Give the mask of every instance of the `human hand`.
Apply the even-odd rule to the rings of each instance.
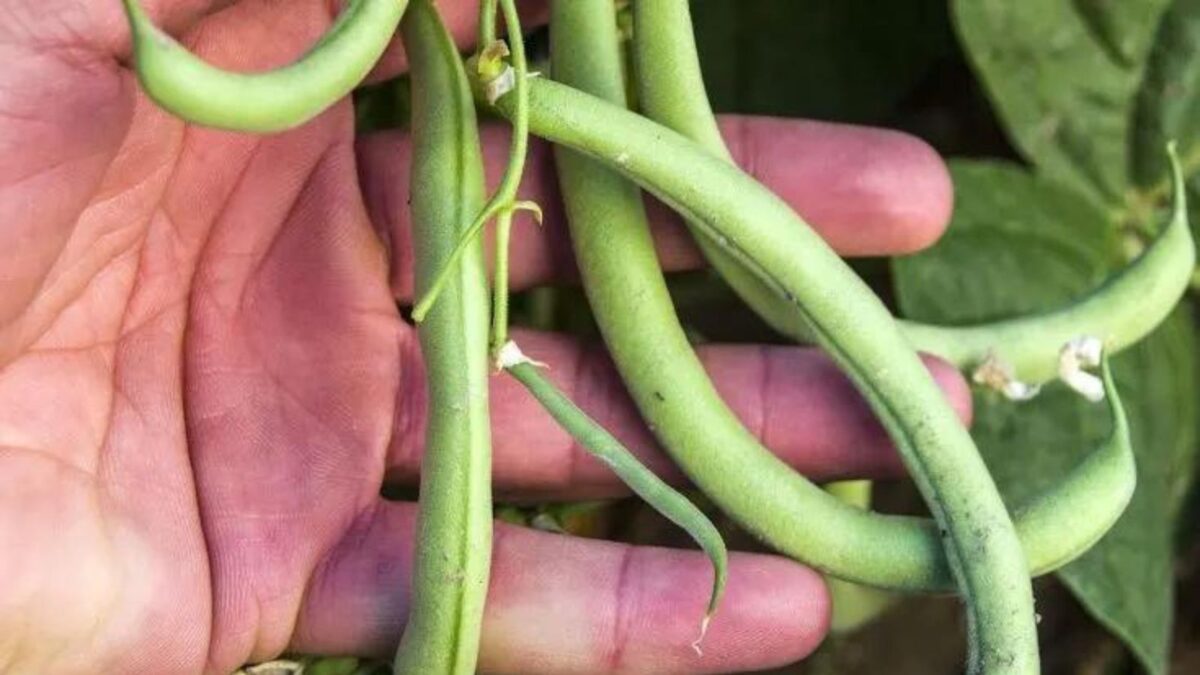
[[[265,139],[186,126],[146,101],[127,67],[128,37],[120,4],[69,0],[15,1],[0,14],[0,263],[0,673],[219,673],[287,651],[384,655],[393,649],[405,619],[415,505],[380,500],[382,481],[414,482],[423,441],[423,375],[416,338],[394,307],[412,292],[407,213],[407,137],[396,132],[354,140],[351,106],[342,103],[302,129]],[[480,668],[496,672],[725,672],[766,667],[801,658],[824,636],[829,603],[819,576],[771,555],[733,555],[726,601],[707,636],[702,660],[689,648],[708,593],[708,562],[698,553],[623,546],[499,526]],[[732,118],[725,125],[741,163],[797,207],[840,251],[886,255],[920,248],[938,237],[951,202],[944,167],[925,146],[894,133],[792,121]],[[814,477],[895,475],[900,467],[867,410],[829,362],[806,348],[704,347],[704,360],[736,412],[791,464]],[[329,2],[165,0],[144,3],[155,18],[209,60],[242,70],[276,66],[301,52],[330,22]],[[617,479],[575,447],[512,381],[497,376],[492,391],[496,490],[514,498],[588,498],[622,493]],[[681,481],[655,447],[602,354],[552,335],[525,333],[519,338],[528,353],[555,366],[550,375],[657,470]],[[535,145],[523,195],[548,207],[544,231],[519,223],[513,235],[513,284],[524,287],[569,275],[570,259],[546,146]],[[681,229],[659,208],[657,237],[665,266],[682,270],[700,263]],[[446,18],[465,42],[473,32],[474,2],[443,2]],[[498,126],[484,131],[493,179],[506,153],[506,132]],[[959,378],[944,366],[935,370],[963,413],[970,402]],[[381,63],[380,76],[404,68],[398,48]]]

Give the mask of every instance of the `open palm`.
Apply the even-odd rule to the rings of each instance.
[[[382,655],[393,649],[404,624],[415,505],[385,502],[378,494],[385,479],[412,482],[418,470],[424,413],[423,374],[415,334],[395,310],[411,286],[407,227],[407,138],[397,133],[355,140],[351,107],[345,102],[300,130],[266,138],[188,127],[147,102],[125,64],[129,38],[117,0],[8,0],[0,4],[0,276],[0,673],[218,673],[289,650]],[[805,568],[770,556],[734,556],[728,600],[698,659],[688,647],[706,597],[709,571],[698,553],[625,547],[500,526],[480,667],[491,672],[718,672],[771,666],[804,656],[823,635],[829,606],[820,579]],[[743,118],[727,120],[731,140],[747,164],[847,253],[889,253],[919,248],[941,233],[950,203],[944,168],[924,146],[897,134],[808,123]],[[898,465],[862,405],[828,362],[808,350],[717,346],[704,359],[738,414],[794,465],[816,476],[895,473]],[[332,2],[163,0],[143,3],[155,18],[206,58],[231,68],[256,69],[288,62],[329,25]],[[615,478],[585,456],[512,384],[498,377],[492,386],[497,490],[515,497],[557,498],[620,494]],[[559,337],[525,334],[527,351],[556,365],[553,376],[665,475],[680,479],[642,427],[603,356]],[[545,147],[539,147],[524,192],[550,207],[547,231],[518,230],[514,284],[530,285],[570,271]],[[659,238],[665,264],[679,269],[699,264],[680,229],[660,213]],[[474,1],[442,3],[457,35],[470,36]],[[968,400],[954,373],[937,369],[961,409]],[[398,47],[385,56],[380,75],[404,68]],[[504,130],[486,130],[489,144],[503,152]]]

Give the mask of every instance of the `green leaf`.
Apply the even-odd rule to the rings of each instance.
[[[1160,184],[1165,195],[1167,167],[1163,149],[1169,140],[1177,140],[1185,174],[1194,174],[1200,167],[1200,0],[1175,0],[1158,28],[1138,98],[1134,129],[1134,173],[1138,184],[1148,187]]]
[[[1106,203],[1119,203],[1124,197],[1129,168],[1128,131],[1135,98],[1154,33],[1168,0],[1113,1],[1109,0],[953,0],[954,21],[962,42],[1016,147],[1043,173],[1057,177]]]
[[[911,0],[886,4],[873,0],[741,0],[698,0],[691,6],[705,78],[714,107],[719,111],[811,117],[849,122],[877,122],[885,118],[928,71],[937,58],[953,52],[953,37],[944,0]]]
[[[904,314],[919,320],[949,323],[969,322],[1056,306],[1092,288],[1122,263],[1121,244],[1102,211],[1081,194],[1006,163],[954,162],[951,167],[960,206],[945,238],[934,249],[894,263],[897,297]],[[1122,639],[1151,674],[1165,673],[1173,608],[1172,569],[1173,521],[1186,488],[1196,442],[1197,409],[1200,404],[1196,338],[1190,313],[1184,306],[1146,340],[1116,357],[1112,365],[1129,415],[1140,480],[1130,507],[1108,536],[1083,557],[1060,572],[1064,582],[1093,616]],[[1008,503],[1016,503],[1049,486],[1106,436],[1110,423],[1102,406],[1091,405],[1060,385],[1051,385],[1028,403],[1012,403],[987,392],[977,392],[973,434]]]
[[[1160,3],[1140,1],[1133,2],[1106,0],[1071,0],[1074,10],[1088,26],[1099,44],[1113,60],[1128,65],[1134,65],[1145,56],[1146,41],[1146,27],[1153,27],[1162,13],[1165,2]]]
[[[1182,167],[1188,180],[1191,227],[1200,242],[1200,111],[1200,0],[1175,0],[1159,26],[1138,97],[1132,142],[1134,180],[1141,187],[1130,203],[1135,224],[1144,219],[1169,192],[1166,161],[1163,149],[1168,141],[1177,140]]]
[[[1052,302],[1064,302],[1101,283],[1109,270],[1122,263],[1121,243],[1104,210],[1072,190],[1052,185],[1010,162],[951,161],[951,171],[956,193],[955,217],[947,234],[934,248],[915,256],[895,260],[896,293],[905,312],[920,320],[951,324],[971,323],[1002,318],[1031,311]]]
[[[1091,614],[1126,643],[1150,673],[1166,673],[1174,603],[1173,584],[1174,522],[1190,479],[1196,444],[1196,414],[1198,402],[1195,368],[1197,344],[1190,308],[1183,304],[1170,319],[1142,343],[1118,357],[1118,385],[1127,401],[1133,445],[1138,458],[1139,486],[1124,516],[1100,545],[1059,573],[1062,579]]]

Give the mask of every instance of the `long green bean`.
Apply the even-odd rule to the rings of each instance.
[[[1116,351],[1154,327],[1178,298],[1194,256],[1187,225],[1181,174],[1171,152],[1175,191],[1173,215],[1163,234],[1139,260],[1085,300],[1062,310],[1010,321],[965,328],[943,328],[902,321],[901,328],[914,346],[949,358],[962,367],[992,364],[1002,387],[1022,387],[1015,377],[1042,379],[1052,376],[1062,344],[1079,333],[1103,335],[1107,352]],[[1106,381],[1115,431],[1108,442],[1074,469],[1066,481],[1015,511],[1014,520],[1033,572],[1048,571],[1082,553],[1109,528],[1126,506],[1137,478],[1123,414],[1110,383]],[[705,94],[686,0],[640,0],[635,3],[635,58],[640,102],[646,115],[694,139],[716,157],[731,161]],[[702,235],[697,238],[706,256],[747,302],[780,331],[795,337],[806,338],[811,334],[802,316]],[[993,348],[999,344],[1005,347],[999,354]],[[1145,313],[1131,318],[1130,311]]]
[[[607,465],[630,489],[658,512],[686,531],[708,556],[714,571],[712,588],[697,640],[692,645],[698,652],[710,621],[717,611],[726,585],[728,573],[727,550],[719,532],[709,519],[684,496],[639,462],[635,456],[616,439],[559,391],[538,369],[538,364],[525,356],[514,342],[508,342],[497,352],[499,364],[525,387],[580,445]]]
[[[937,338],[953,345],[958,335],[1012,335],[1019,320],[1037,336],[1019,339],[1013,352],[1018,363],[1044,368],[1059,360],[1061,346],[1077,334],[1112,335],[1101,328],[1107,321],[1103,307],[1112,304],[1120,317],[1128,313],[1137,294],[1147,301],[1148,320],[1130,321],[1129,325],[1145,331],[1158,322],[1157,312],[1173,303],[1192,256],[1182,178],[1172,150],[1171,155],[1175,190],[1173,215],[1163,235],[1144,256],[1081,306],[1044,315],[965,329],[941,329],[913,323],[901,323],[902,330],[916,347],[946,356],[951,354],[915,331],[936,331]],[[1123,413],[1110,386],[1109,396],[1114,428],[1111,438],[1079,466],[1059,485],[1015,511],[1015,523],[1034,574],[1049,571],[1079,555],[1104,534],[1126,506],[1137,478]],[[695,139],[713,155],[731,162],[705,95],[686,0],[642,1],[636,3],[635,45],[640,99],[647,115]],[[745,298],[768,317],[785,318],[795,328],[810,334],[802,316],[747,273],[725,253],[700,236],[706,254]],[[1125,343],[1111,338],[1103,341],[1106,354],[1120,348]],[[1056,527],[1053,523],[1073,521],[1074,527]],[[1078,322],[1078,333],[1069,331]],[[1074,318],[1067,322],[1066,311]]]
[[[208,126],[241,131],[276,132],[305,123],[349,93],[365,77],[389,43],[404,12],[408,0],[352,0],[333,26],[307,54],[288,66],[262,73],[237,73],[217,68],[197,57],[153,24],[137,0],[123,0],[131,28],[137,73],[146,93],[164,109],[192,122]]]
[[[563,174],[563,189],[585,287],[609,349],[637,404],[674,458],[702,488],[711,483],[718,489],[710,492],[724,509],[773,546],[832,575],[870,585],[899,590],[948,590],[953,584],[939,546],[938,531],[928,520],[876,514],[843,505],[792,471],[756,441],[721,400],[692,349],[674,313],[646,226],[638,226],[640,204],[616,181],[593,206],[603,227],[582,228],[575,223],[589,222],[588,211],[573,212],[569,176]],[[1047,573],[1085,550],[1123,510],[1134,483],[1128,432],[1115,390],[1108,391],[1114,423],[1110,438],[1051,492],[1038,498],[1061,511],[1086,514],[1095,528],[1036,530],[1046,522],[1016,520],[1021,540],[1039,544],[1024,546],[1032,574]],[[630,151],[610,151],[608,163],[619,167],[633,159]],[[706,410],[702,431],[687,433],[694,410]],[[537,132],[552,124],[552,116],[539,114],[532,118]],[[1068,485],[1103,485],[1093,495]],[[586,183],[593,186],[601,179],[588,175]]]
[[[1079,334],[1100,337],[1110,356],[1139,341],[1163,321],[1186,291],[1195,262],[1195,251],[1188,225],[1184,191],[1175,188],[1172,216],[1163,231],[1138,259],[1090,293],[1062,307],[1015,318],[966,326],[937,326],[902,320],[900,329],[915,348],[941,357],[962,368],[985,368],[979,379],[1018,395],[1057,376],[1059,349]],[[715,120],[704,88],[687,0],[638,0],[635,4],[635,58],[640,105],[646,116],[695,140],[715,156],[732,161]],[[701,235],[696,238],[705,256],[733,288],[765,321],[783,334],[805,342],[812,334],[803,316],[728,255]]]
[[[849,374],[889,430],[940,527],[950,569],[968,603],[973,672],[1036,672],[1038,660],[1031,589],[1024,555],[1009,516],[973,442],[880,301],[788,206],[752,179],[682,137],[621,108],[548,80],[530,82],[530,128],[534,133],[597,158],[652,191],[672,207],[705,226],[704,234],[731,253],[775,292],[802,310],[823,345]],[[764,519],[785,525],[794,539],[797,524],[815,515],[796,512],[796,502],[814,502],[812,493],[777,512],[768,512],[771,492],[793,499],[796,490],[821,492],[774,459],[757,453],[751,465],[745,453],[728,451],[734,443],[746,444],[746,438],[720,439],[719,402],[699,408],[679,404],[689,396],[676,396],[679,385],[712,390],[706,378],[677,377],[676,358],[664,358],[664,341],[651,339],[641,358],[647,367],[626,380],[668,447],[688,449],[685,468],[707,493],[735,515],[756,514],[750,526],[763,531]],[[792,551],[822,549],[817,539],[827,540],[830,558],[863,558],[851,541],[863,534],[827,521],[807,531]],[[665,311],[640,296],[607,332],[637,331],[634,307]],[[654,371],[672,373],[671,391],[638,392]],[[869,574],[889,575],[890,562],[868,561]],[[828,509],[842,522],[853,521],[853,508]],[[701,463],[695,445],[719,445],[721,452],[704,452]],[[510,96],[498,99],[498,108],[506,115],[512,115]],[[606,240],[599,248],[616,250],[616,242]],[[615,276],[628,275],[624,262]],[[735,438],[745,432],[735,423]]]
[[[491,548],[490,421],[488,411],[488,291],[482,245],[475,240],[447,278],[445,297],[418,329],[427,376],[429,414],[420,488],[420,509],[410,617],[394,662],[396,673],[474,674],[488,582]],[[425,289],[444,266],[470,219],[480,210],[485,194],[482,160],[472,96],[460,57],[430,0],[414,0],[402,24],[403,39],[411,63],[413,162],[411,201],[417,289]]]

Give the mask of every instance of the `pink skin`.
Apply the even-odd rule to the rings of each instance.
[[[187,127],[144,100],[126,66],[128,39],[119,2],[16,0],[0,10],[0,295],[0,672],[219,673],[290,650],[387,655],[404,625],[415,506],[378,498],[385,474],[407,482],[416,477],[423,413],[423,373],[414,334],[394,309],[393,292],[408,287],[405,139],[387,134],[354,143],[351,110],[345,102],[302,129],[266,139]],[[771,555],[735,555],[728,598],[697,659],[688,646],[708,589],[708,565],[699,554],[583,540],[499,527],[481,663],[487,671],[520,673],[719,672],[765,668],[802,658],[823,638],[829,601],[817,574]],[[835,245],[850,253],[908,251],[935,240],[945,225],[951,195],[943,165],[925,146],[894,133],[809,123],[746,119],[729,122],[739,159],[810,218]],[[899,467],[856,396],[822,357],[803,349],[732,346],[704,349],[704,359],[736,411],[791,463],[814,475],[894,475]],[[162,0],[145,5],[208,60],[241,70],[274,66],[299,54],[329,23],[330,2]],[[586,459],[511,382],[494,380],[496,489],[515,498],[590,496],[621,492],[614,478]],[[639,424],[604,358],[559,336],[523,334],[528,350],[554,364],[553,375],[667,476],[679,479]],[[549,207],[546,237],[524,227],[515,234],[516,284],[528,285],[570,272],[548,241],[561,240],[561,225],[542,149],[525,188]],[[675,225],[659,220],[664,259],[676,270],[698,264]],[[970,404],[963,384],[947,367],[932,366],[964,417]],[[471,2],[450,3],[456,35],[471,36]],[[490,164],[503,161],[503,132],[487,131]],[[393,50],[378,74],[396,72],[403,59]]]

